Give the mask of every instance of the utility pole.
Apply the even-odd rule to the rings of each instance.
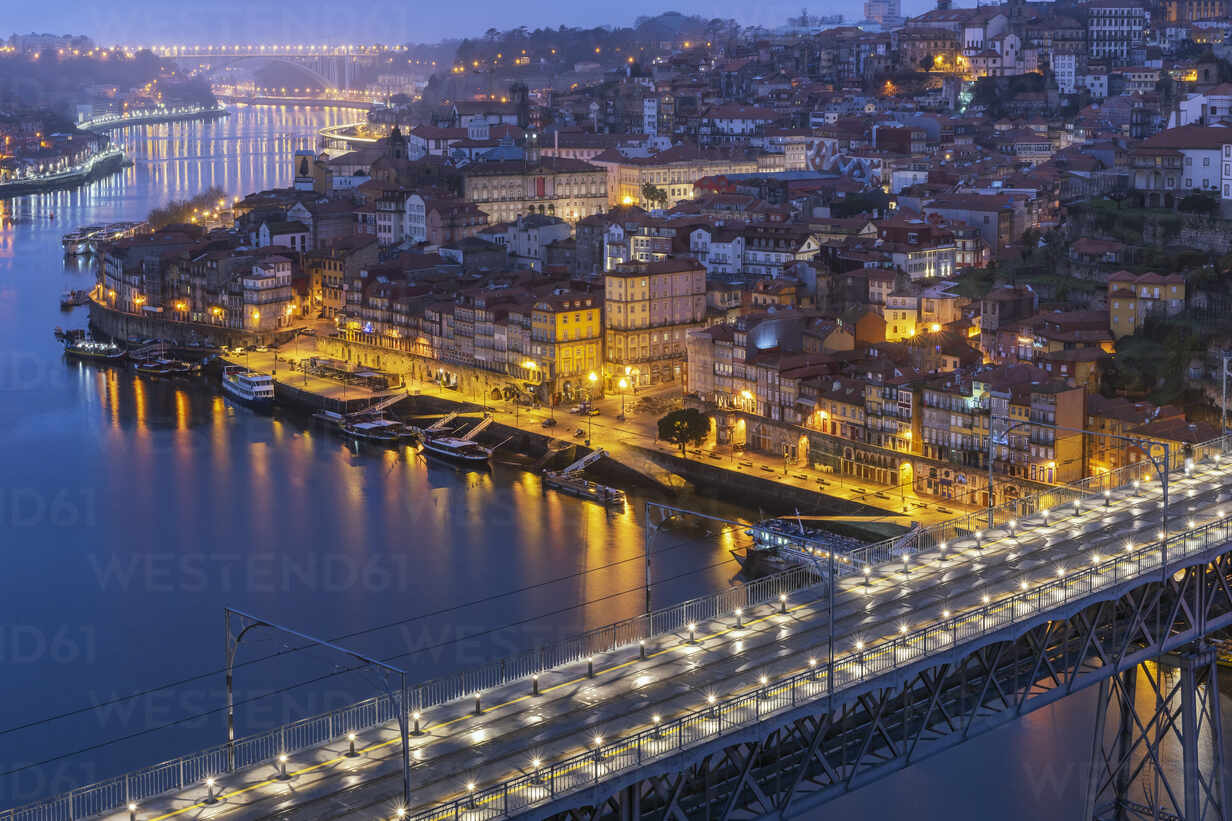
[[[1221,425],[1220,429],[1221,435],[1226,435],[1227,431],[1227,387],[1228,365],[1230,359],[1232,359],[1232,352],[1226,351],[1221,351]]]

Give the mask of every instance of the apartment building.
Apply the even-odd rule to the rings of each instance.
[[[1135,333],[1141,328],[1147,317],[1152,315],[1167,316],[1175,315],[1184,309],[1186,302],[1186,285],[1184,277],[1179,274],[1164,275],[1152,273],[1135,275],[1127,271],[1120,271],[1109,278],[1107,285],[1108,318],[1112,334],[1117,339]]]
[[[1087,4],[1089,56],[1096,60],[1111,60],[1123,63],[1130,61],[1135,51],[1143,47],[1145,31],[1148,24],[1148,14],[1143,6],[1130,0],[1094,0]]]
[[[926,457],[948,465],[928,467],[928,475],[918,478],[917,488],[944,498],[962,499],[977,504],[988,504],[987,481],[990,425],[994,438],[993,448],[994,502],[1001,503],[1005,496],[1021,492],[1019,481],[996,482],[996,477],[1045,485],[1073,481],[1085,475],[1082,427],[1085,422],[1084,390],[1050,378],[1047,373],[1030,365],[1015,365],[985,369],[973,375],[948,374],[925,383],[922,392],[922,453]]]
[[[530,346],[528,359],[534,364],[551,395],[557,395],[567,401],[600,394],[604,387],[602,377],[603,364],[602,349],[603,341],[602,298],[595,294],[559,289],[536,300],[531,311]]]
[[[706,284],[704,267],[694,259],[685,257],[646,263],[624,263],[605,273],[605,343],[606,373],[609,378],[628,375],[635,385],[648,385],[682,380],[686,372],[686,333],[700,327],[704,321],[706,308]]]

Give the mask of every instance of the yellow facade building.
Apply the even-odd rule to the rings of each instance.
[[[532,309],[530,345],[533,363],[550,385],[550,392],[567,401],[601,394],[603,327],[601,298],[594,294],[566,291],[552,294],[536,301]]]
[[[1133,334],[1140,329],[1148,316],[1154,314],[1164,316],[1175,315],[1184,309],[1186,302],[1186,282],[1180,274],[1163,275],[1152,273],[1136,275],[1124,270],[1111,276],[1107,282],[1108,292],[1107,297],[1110,328],[1115,339]]]

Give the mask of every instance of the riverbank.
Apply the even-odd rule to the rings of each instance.
[[[229,116],[230,112],[224,106],[205,107],[196,107],[163,108],[121,115],[106,115],[81,122],[77,125],[82,130],[104,131],[138,125],[153,125],[165,123],[185,121],[207,121]]]
[[[108,149],[95,155],[83,163],[70,169],[40,176],[0,182],[0,199],[47,192],[80,186],[90,182],[120,171],[126,164],[124,153],[118,149]]]

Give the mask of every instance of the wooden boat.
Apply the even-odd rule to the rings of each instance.
[[[84,360],[106,362],[118,362],[124,359],[126,355],[126,350],[111,342],[101,342],[86,338],[68,342],[65,347],[65,354],[72,358]]]

